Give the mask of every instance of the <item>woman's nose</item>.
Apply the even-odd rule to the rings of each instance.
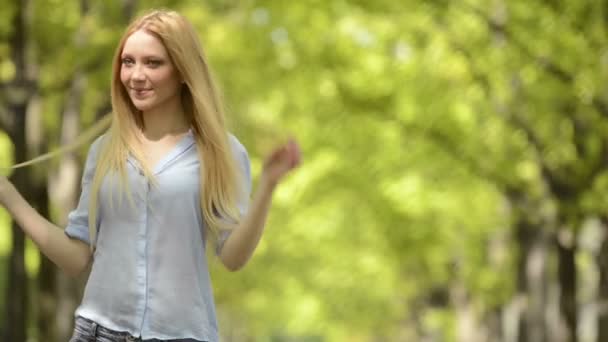
[[[138,65],[136,65],[133,69],[132,76],[131,74],[132,79],[136,81],[145,79],[145,75],[143,69],[142,71],[142,66]]]

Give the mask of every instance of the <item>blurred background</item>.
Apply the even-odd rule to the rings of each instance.
[[[474,0],[274,1],[0,0],[0,167],[5,168],[70,143],[109,111],[110,62],[120,35],[132,17],[149,8],[166,7],[182,12],[195,24],[229,109],[230,129],[250,151],[255,178],[259,173],[262,156],[274,145],[294,135],[302,145],[305,162],[278,190],[263,241],[249,265],[238,273],[228,273],[215,260],[212,273],[223,341],[313,342],[448,341],[471,342],[608,341],[608,36],[608,2],[603,0]],[[67,341],[72,329],[73,312],[80,300],[84,279],[68,278],[44,258],[0,209],[0,340],[10,342]],[[68,212],[75,207],[87,143],[77,150],[42,164],[10,173],[11,179],[32,205],[63,228]]]

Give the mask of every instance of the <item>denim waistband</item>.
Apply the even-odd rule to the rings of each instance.
[[[102,337],[111,341],[122,342],[194,342],[202,342],[197,340],[189,338],[183,339],[173,339],[169,340],[149,339],[143,340],[139,337],[136,337],[127,332],[116,331],[102,326],[91,320],[80,316],[78,316],[75,321],[75,330],[92,337]]]
[[[75,325],[75,329],[80,332],[92,337],[103,337],[110,340],[115,341],[122,341],[126,342],[135,341],[142,341],[141,338],[136,337],[127,332],[115,331],[102,326],[95,322],[86,318],[80,316],[76,318]]]

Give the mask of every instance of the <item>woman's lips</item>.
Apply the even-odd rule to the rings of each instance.
[[[150,88],[130,88],[132,93],[136,96],[139,97],[143,97],[147,95],[152,89]]]

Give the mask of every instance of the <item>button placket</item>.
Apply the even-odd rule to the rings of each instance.
[[[148,211],[149,181],[141,169],[140,170],[140,177],[138,182],[139,186],[139,194],[141,202],[137,206],[140,213],[140,225],[137,234],[136,249],[137,259],[137,281],[139,289],[139,294],[141,297],[136,310],[137,314],[140,319],[140,325],[139,334],[141,334],[145,325],[145,321],[147,302],[147,257],[146,253],[147,245],[147,237]],[[125,337],[125,341],[141,341],[141,338],[130,335]]]

